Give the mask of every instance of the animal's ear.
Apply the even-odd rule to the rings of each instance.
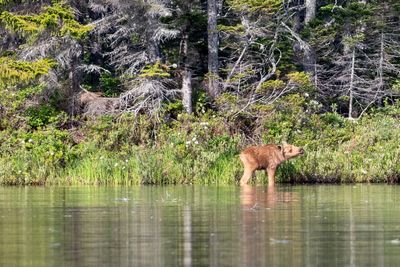
[[[278,145],[277,146],[279,150],[282,150],[282,146]]]

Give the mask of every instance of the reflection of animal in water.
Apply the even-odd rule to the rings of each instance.
[[[270,208],[274,207],[277,203],[289,203],[298,201],[298,197],[295,193],[291,192],[282,191],[282,190],[278,191],[276,186],[269,186],[262,190],[260,187],[256,187],[245,184],[241,187],[240,194],[240,200],[242,208],[246,210],[250,210],[255,211],[261,208]]]
[[[285,143],[287,142],[283,142],[282,146],[278,145],[270,144],[262,146],[253,146],[245,149],[240,153],[240,158],[244,166],[244,173],[240,181],[240,185],[242,186],[246,184],[256,170],[266,170],[268,178],[268,185],[273,186],[275,182],[275,174],[276,170],[280,164],[287,160],[297,156],[304,153],[304,149]]]
[[[278,266],[282,258],[281,254],[287,255],[287,251],[283,252],[282,247],[277,245],[286,245],[293,241],[293,237],[288,235],[287,228],[283,222],[290,222],[299,211],[300,213],[298,193],[286,188],[273,186],[261,187],[257,187],[246,184],[240,187],[241,224],[240,231],[241,242],[240,245],[240,266]],[[294,258],[287,260],[289,266],[302,266],[295,262],[299,259]]]
[[[241,200],[240,198],[241,205],[244,210],[254,210],[254,211],[260,208],[260,204],[262,206],[269,206],[269,204],[274,204],[275,201],[277,196],[276,194],[276,190],[275,186],[268,187],[266,192],[260,191],[259,189],[259,192],[263,193],[259,197],[258,199],[257,192],[257,187],[254,187],[246,184],[241,187],[240,194]]]

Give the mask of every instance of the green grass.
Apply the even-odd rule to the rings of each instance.
[[[238,157],[240,149],[251,144],[244,135],[237,133],[232,134],[228,129],[236,125],[225,125],[222,117],[208,117],[198,118],[188,117],[174,122],[168,126],[153,127],[143,120],[144,125],[130,123],[131,118],[115,121],[107,119],[88,123],[80,129],[86,138],[77,145],[73,140],[73,133],[52,128],[43,129],[30,132],[25,130],[0,132],[0,184],[17,185],[90,185],[189,184],[235,184],[242,174],[242,166]],[[349,121],[336,114],[312,115],[307,122],[297,126],[297,119],[291,121],[287,116],[268,118],[263,122],[266,129],[261,137],[265,143],[282,139],[282,132],[286,131],[289,142],[305,147],[305,154],[282,165],[277,174],[278,182],[309,183],[398,182],[400,175],[400,127],[397,117],[383,113],[376,113],[356,122]],[[263,184],[267,182],[264,172],[258,172],[252,182]]]

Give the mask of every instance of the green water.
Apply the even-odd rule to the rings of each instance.
[[[280,186],[269,190],[264,187],[249,187],[241,188],[233,186],[219,187],[182,186],[176,187],[75,187],[69,188],[51,187],[47,188],[29,187],[0,187],[0,266],[400,266],[400,187],[384,185],[347,185],[343,186]]]

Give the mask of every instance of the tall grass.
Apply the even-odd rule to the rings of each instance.
[[[31,184],[55,184],[62,185],[71,184],[110,185],[117,184],[128,185],[153,184],[235,184],[242,174],[242,166],[238,157],[240,149],[251,144],[243,135],[231,133],[223,122],[223,118],[188,118],[168,126],[154,128],[147,125],[148,131],[132,129],[132,124],[123,121],[115,122],[111,120],[97,122],[80,129],[87,139],[78,143],[73,141],[73,133],[49,128],[32,132],[24,131],[0,132],[0,184],[26,185]],[[322,116],[315,116],[299,127],[293,126],[290,130],[288,141],[305,147],[306,154],[282,165],[277,174],[278,181],[296,183],[325,182],[398,182],[400,175],[400,126],[396,117],[382,114],[368,116],[357,122],[348,121],[335,114],[330,114],[328,119]],[[271,136],[272,124],[281,129],[278,119],[272,122],[270,118],[265,125],[267,129],[262,137],[267,142],[275,141],[279,142],[281,138],[278,134]],[[254,180],[258,183],[267,183],[264,172],[258,172]],[[145,139],[153,135],[152,141]]]

